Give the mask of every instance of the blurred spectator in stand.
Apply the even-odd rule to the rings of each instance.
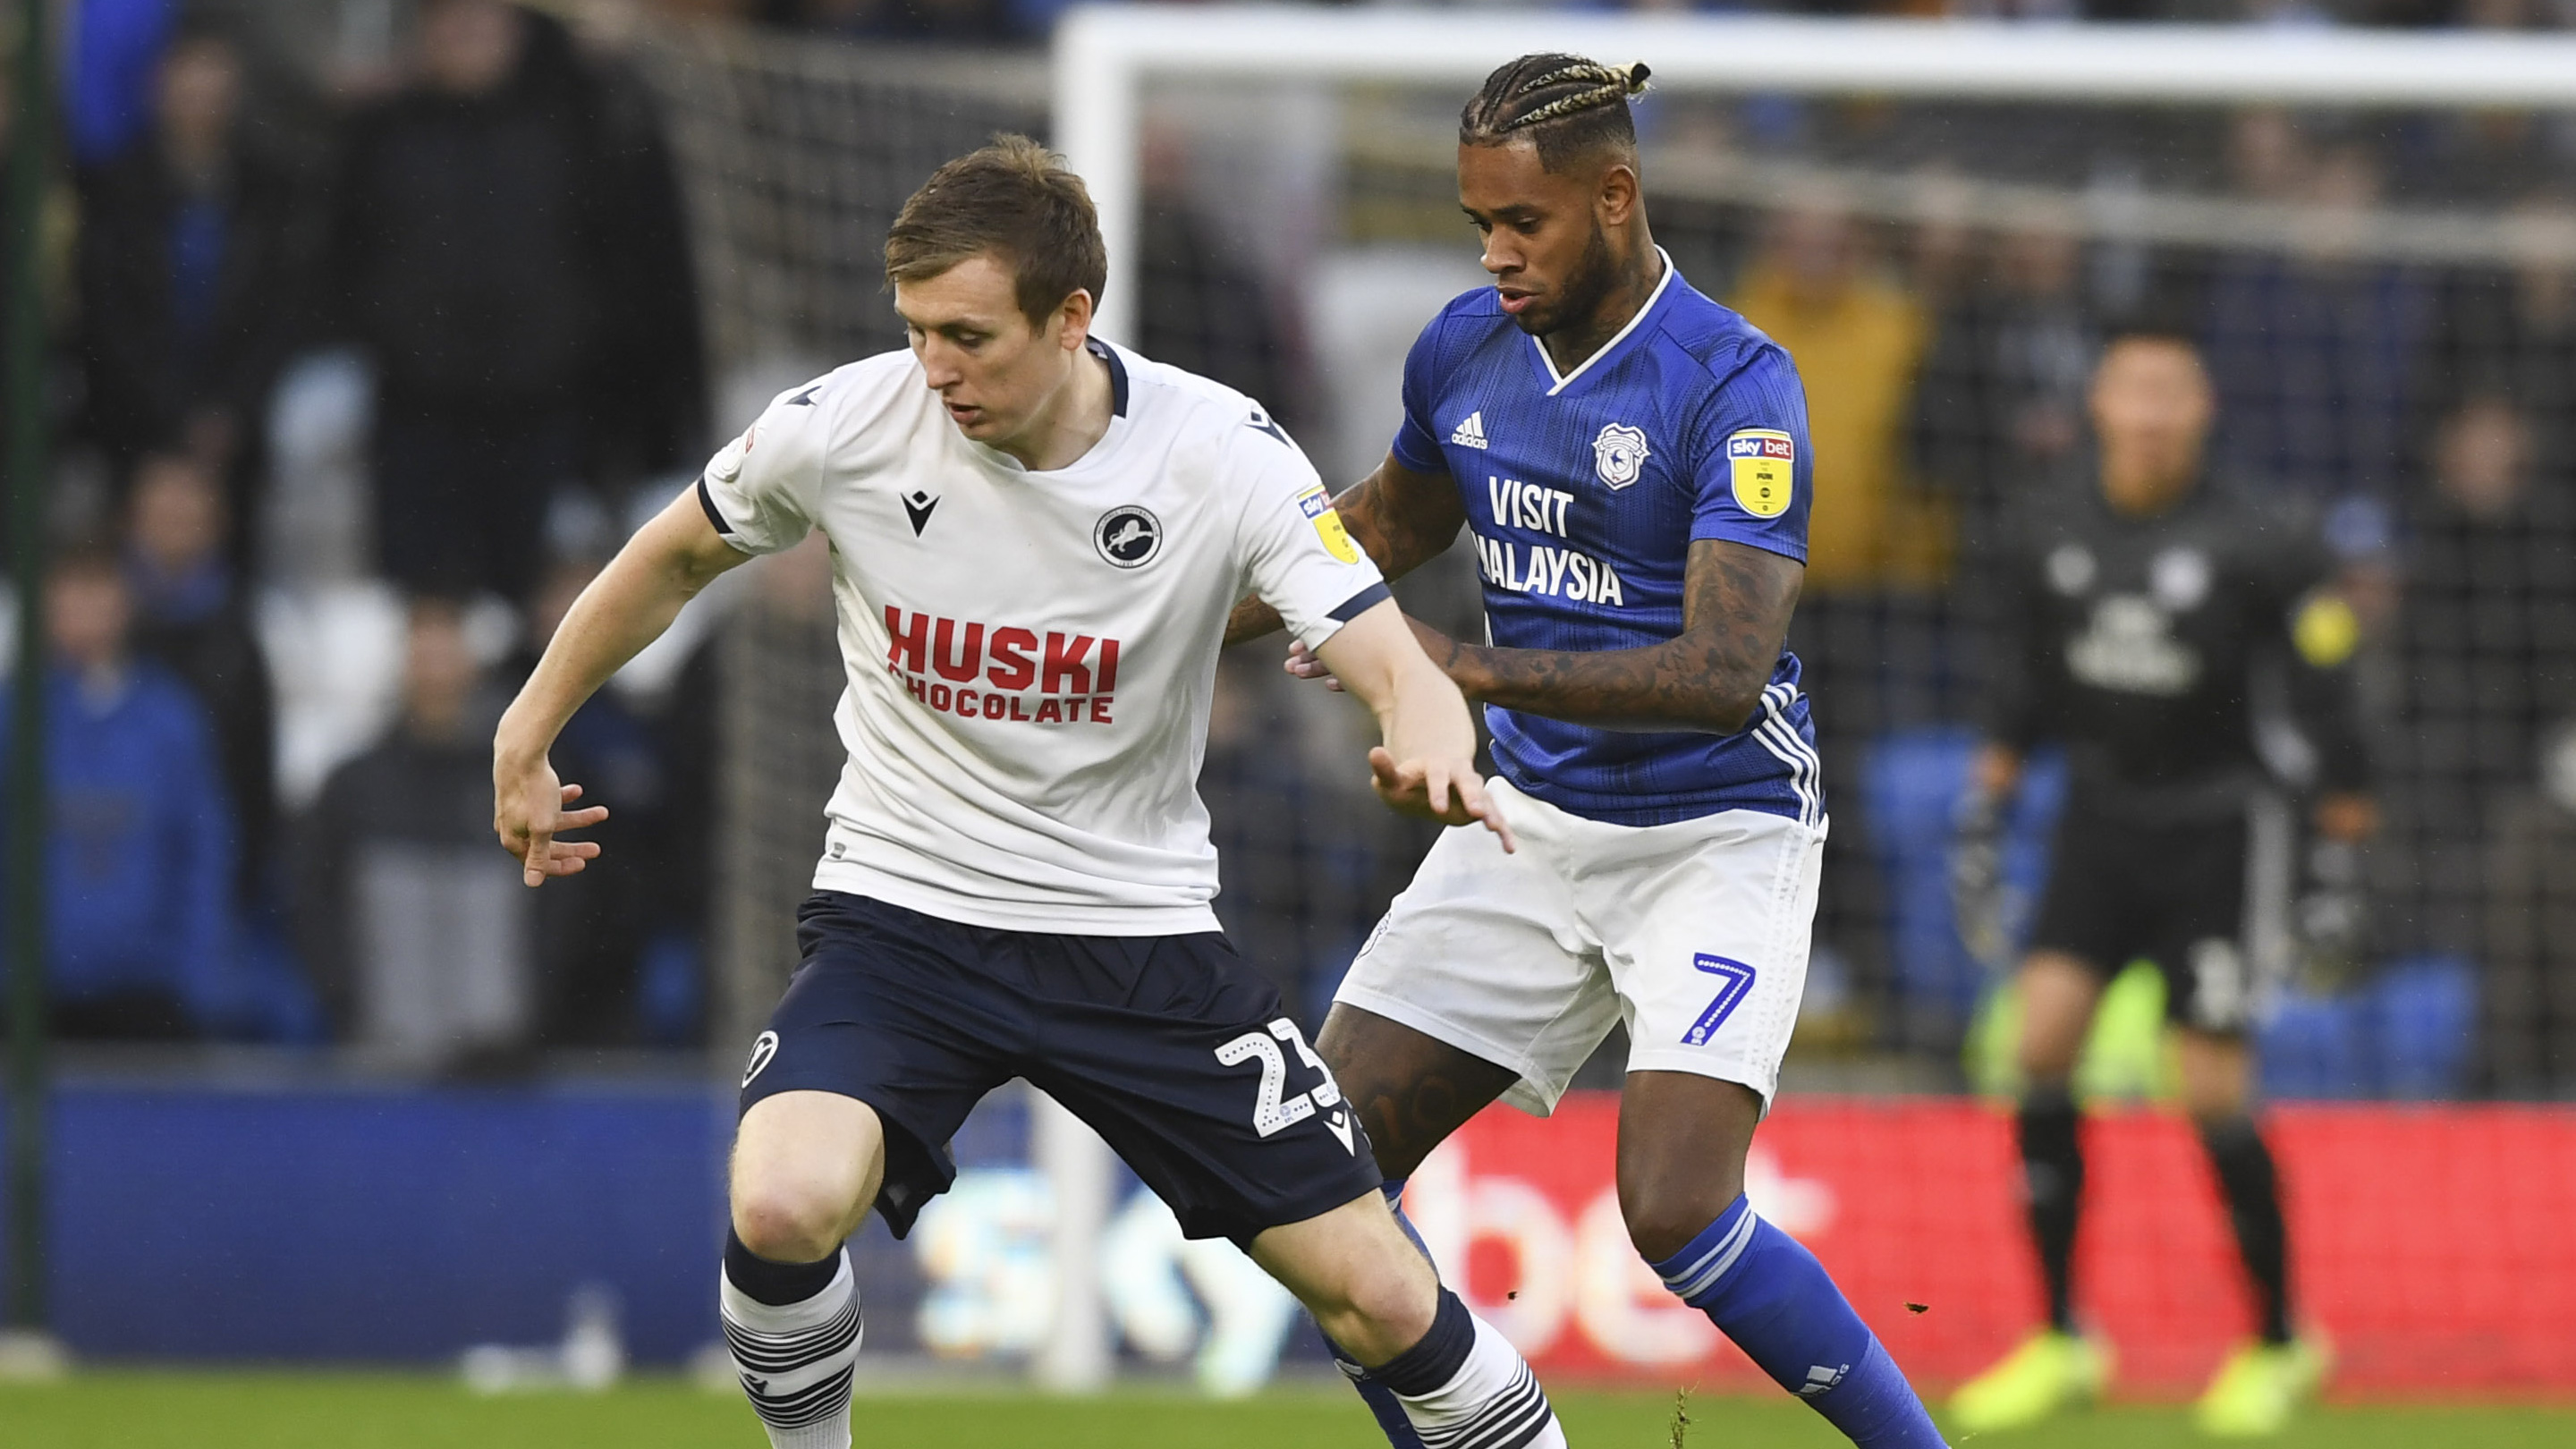
[[[2293,114],[2277,108],[2260,107],[2238,112],[2230,122],[2225,147],[2225,161],[2233,189],[2249,199],[2277,202],[2294,202],[2313,169],[2314,155]]]
[[[1966,551],[1975,557],[1994,544],[1994,529],[2017,503],[2046,488],[2069,468],[2083,440],[2085,393],[2098,339],[2082,293],[2082,243],[2070,228],[2037,227],[2004,234],[1993,246],[1990,281],[1955,301],[1940,318],[1915,396],[1911,426],[1914,457],[1922,478],[1959,501]]]
[[[1140,240],[1139,350],[1148,357],[1193,371],[1244,392],[1293,428],[1311,417],[1306,374],[1286,310],[1252,265],[1248,248],[1221,244],[1217,226],[1197,207],[1188,187],[1186,142],[1168,127],[1148,127],[1143,151],[1145,191]]]
[[[578,11],[579,77],[600,150],[602,191],[613,245],[597,289],[610,303],[584,381],[585,471],[606,502],[616,506],[642,482],[654,485],[659,503],[671,474],[692,472],[709,454],[705,350],[685,206],[677,165],[660,122],[658,98],[628,58],[641,19],[630,0],[593,0]]]
[[[2271,111],[2241,117],[2234,154],[2240,190],[2270,200],[2286,185],[2305,207],[2305,233],[2288,255],[2225,252],[2213,266],[2207,300],[2209,368],[2220,395],[2221,434],[2214,444],[2213,474],[2271,487],[2324,516],[2329,537],[2347,554],[2383,537],[2404,450],[2412,365],[2433,317],[2429,289],[2413,271],[2355,256],[2380,196],[2379,162],[2366,145],[2351,141],[2314,152]]]
[[[105,548],[76,547],[53,558],[47,585],[46,766],[52,799],[46,907],[51,946],[53,1028],[65,1037],[176,1040],[208,1035],[232,1025],[241,1001],[235,974],[235,834],[217,763],[214,734],[201,707],[177,678],[129,649],[133,604],[119,559]],[[0,697],[0,749],[6,749],[9,716]]]
[[[1804,664],[1803,683],[1816,702],[1818,745],[1827,779],[1838,781],[1816,936],[1814,976],[1826,997],[1853,981],[1886,981],[1886,910],[1859,782],[1869,743],[1899,723],[1925,723],[1935,712],[1938,588],[1948,569],[1952,531],[1946,500],[1917,492],[1904,474],[1904,432],[1928,326],[1918,298],[1877,269],[1851,216],[1821,196],[1772,216],[1763,246],[1729,303],[1788,350],[1808,383],[1809,432],[1815,457],[1807,575],[1789,643]]]
[[[70,7],[52,7],[67,22],[63,88],[66,140],[77,170],[100,164],[124,152],[148,131],[152,118],[155,68],[179,19],[181,0],[76,0]]]
[[[2529,796],[2545,730],[2576,713],[2576,508],[2563,461],[2543,458],[2527,413],[2504,398],[2476,398],[2463,403],[2439,429],[2430,488],[2414,500],[2405,597],[2394,619],[2400,717],[2389,741],[2399,843],[2414,857],[2408,875],[2421,893],[2413,912],[2422,938],[2404,944],[2482,956],[2477,936],[2484,850],[2506,801]]]
[[[2562,157],[2551,157],[2546,112],[2499,106],[2438,110],[2415,121],[2417,155],[2411,158],[2406,178],[2426,196],[2486,208],[2499,197],[2520,193],[2544,177]],[[2566,11],[2554,0],[2417,0],[2421,3],[2438,3],[2448,12],[2438,18],[2466,30],[2509,33],[2543,29]]]
[[[2564,1100],[2576,1096],[2576,723],[2565,723],[2550,734],[2540,761],[2540,790],[2507,803],[2485,860],[2488,895],[2480,1041],[2476,1057],[2486,1090],[2496,1096]]]
[[[733,615],[719,612],[702,640],[688,652],[649,723],[664,770],[656,903],[664,927],[639,981],[638,1017],[648,1041],[664,1045],[706,1045],[719,1028],[723,1006],[716,994],[719,777],[725,768],[717,726]],[[837,777],[812,781],[819,797],[828,795]],[[820,716],[831,738],[830,715],[833,701],[821,704]],[[820,667],[828,674],[834,659],[825,659]],[[828,579],[820,586],[828,604]]]
[[[235,566],[227,556],[227,503],[210,466],[181,454],[154,454],[137,467],[129,505],[127,574],[139,616],[136,649],[177,675],[203,704],[212,726],[218,762],[238,823],[240,865],[238,898],[246,912],[258,909],[267,896],[263,886],[273,868],[275,706],[270,671],[254,630]]]
[[[669,781],[653,721],[638,712],[619,688],[595,693],[563,728],[552,757],[561,779],[582,784],[590,800],[611,807],[611,819],[583,834],[604,848],[600,865],[537,893],[533,921],[538,980],[537,1022],[540,1039],[550,1046],[628,1046],[653,1035],[638,1022],[639,973],[649,947],[673,925],[664,848]],[[513,684],[525,679],[575,599],[600,570],[600,559],[557,559],[529,603],[524,649],[510,669]]]
[[[1960,293],[1973,283],[1980,243],[1976,199],[1955,163],[1945,156],[1913,167],[1911,178],[1923,209],[1903,237],[1903,276],[1919,304],[1928,314],[1941,315],[1956,304]]]
[[[241,124],[242,63],[232,42],[218,31],[185,31],[159,63],[156,117],[138,141],[87,177],[79,251],[88,423],[94,436],[120,472],[150,449],[178,452],[211,470],[225,486],[237,528],[231,561],[246,562],[268,395],[303,330],[303,290],[315,259],[311,204],[286,167],[244,143]]]
[[[2535,192],[2514,210],[2508,223],[2510,240],[2526,244],[2527,259],[2511,269],[2464,270],[2451,274],[2422,357],[2417,388],[2423,421],[2413,430],[2427,447],[2442,423],[2471,398],[2508,399],[2522,408],[2540,454],[2554,469],[2576,465],[2576,261],[2576,208],[2555,188]]]
[[[678,890],[695,881],[707,894],[715,984],[711,1031],[720,1053],[747,1050],[801,960],[792,924],[798,903],[809,893],[813,861],[824,849],[825,820],[815,803],[832,793],[849,761],[833,720],[842,685],[829,548],[819,533],[793,548],[744,566],[738,604],[684,666],[666,719],[678,812],[672,860]],[[698,811],[703,828],[686,823]]]
[[[567,483],[610,465],[611,441],[639,417],[665,433],[674,408],[693,414],[694,384],[671,386],[672,369],[698,366],[652,339],[696,341],[684,271],[667,277],[679,243],[666,179],[657,204],[639,178],[663,160],[657,144],[637,141],[630,93],[600,83],[557,20],[495,0],[430,0],[420,9],[415,82],[354,118],[340,192],[334,248],[344,322],[372,356],[379,378],[374,453],[378,545],[385,569],[412,591],[526,598],[542,569],[549,506]],[[665,457],[637,460],[645,469],[670,465]]]
[[[403,1062],[466,1071],[507,1068],[529,1048],[537,1015],[531,931],[533,897],[491,835],[490,737],[502,700],[484,683],[457,603],[426,596],[412,603],[407,632],[400,717],[384,739],[331,772],[300,831],[295,870],[299,943],[343,1035]]]
[[[1820,199],[1774,215],[1764,248],[1729,303],[1789,351],[1803,375],[1818,380],[1809,395],[1810,428],[1817,457],[1805,597],[1898,585],[1931,586],[1943,577],[1948,558],[1948,523],[1934,504],[1907,489],[1901,454],[1906,411],[1925,343],[1926,323],[1917,299],[1874,266],[1851,216]]]

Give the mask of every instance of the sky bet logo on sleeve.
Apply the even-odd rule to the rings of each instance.
[[[1726,443],[1734,499],[1748,513],[1761,518],[1774,518],[1785,512],[1791,502],[1794,467],[1794,443],[1789,433],[1768,429],[1744,429],[1729,436]]]
[[[1357,564],[1360,553],[1332,505],[1327,489],[1318,484],[1301,493],[1296,500],[1301,511],[1310,522],[1328,551],[1337,559],[1346,564]]]

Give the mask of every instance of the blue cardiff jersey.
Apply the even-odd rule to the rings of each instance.
[[[1742,318],[1682,282],[1667,257],[1662,283],[1629,326],[1571,375],[1560,375],[1538,340],[1518,330],[1490,287],[1456,298],[1426,327],[1407,358],[1395,457],[1407,468],[1456,478],[1479,557],[1489,641],[1499,647],[1562,651],[1608,651],[1655,645],[1681,633],[1687,553],[1694,539],[1732,540],[1804,561],[1812,482],[1804,393],[1788,354]],[[1819,823],[1825,804],[1798,660],[1784,650],[1754,719],[1736,735],[1611,732],[1488,705],[1497,769],[1521,790],[1588,819],[1648,826],[1744,807]]]

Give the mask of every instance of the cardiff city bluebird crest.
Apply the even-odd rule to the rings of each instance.
[[[1594,442],[1597,474],[1604,485],[1614,490],[1625,488],[1636,481],[1650,452],[1645,435],[1641,430],[1622,424],[1613,423],[1604,426]]]

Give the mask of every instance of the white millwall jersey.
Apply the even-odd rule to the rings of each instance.
[[[835,720],[849,758],[829,805],[827,845],[813,883],[972,925],[1071,934],[1141,936],[1214,930],[1218,866],[1197,784],[1225,620],[1239,596],[1257,593],[1310,648],[1387,594],[1377,570],[1346,536],[1311,463],[1254,402],[1221,385],[1095,342],[1113,377],[1114,416],[1104,437],[1071,467],[1039,473],[960,434],[908,351],[870,357],[779,396],[746,433],[713,458],[699,486],[710,520],[734,546],[754,554],[786,549],[819,527],[832,545],[839,642],[848,678]]]

